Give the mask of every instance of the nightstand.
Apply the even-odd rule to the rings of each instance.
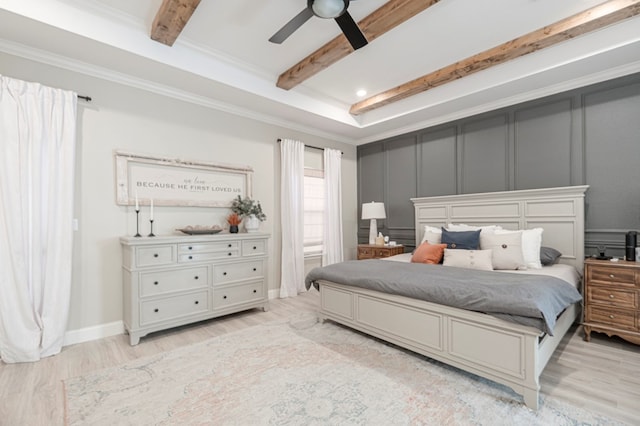
[[[584,322],[585,340],[589,341],[591,331],[604,333],[610,336],[615,335],[636,344],[640,344],[640,263],[622,260],[615,262],[591,259],[587,259],[585,263],[584,286]]]
[[[386,246],[363,244],[358,244],[358,260],[367,259],[371,259],[388,257],[404,253],[404,246],[400,245],[392,246]]]

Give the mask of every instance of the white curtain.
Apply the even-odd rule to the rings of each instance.
[[[75,93],[0,76],[0,358],[7,363],[34,361],[60,352],[67,324],[70,298],[76,117],[77,98]]]
[[[298,141],[283,139],[280,144],[281,154],[281,218],[282,240],[281,267],[281,278],[280,297],[284,298],[295,296],[305,290],[304,283],[304,246],[303,242],[304,234],[304,144]]]
[[[324,156],[325,207],[324,213],[323,240],[323,250],[322,257],[324,266],[343,261],[343,240],[342,217],[341,176],[341,160],[342,154],[340,151],[332,149],[324,149]]]

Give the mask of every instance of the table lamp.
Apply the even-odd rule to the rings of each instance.
[[[383,202],[373,202],[369,203],[362,203],[362,220],[370,219],[370,223],[369,244],[375,244],[375,239],[378,233],[377,228],[377,219],[385,219],[386,217],[385,210]]]

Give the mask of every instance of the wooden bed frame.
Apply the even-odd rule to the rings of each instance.
[[[538,407],[539,377],[559,343],[580,313],[580,303],[572,305],[558,318],[553,337],[534,328],[511,323],[485,314],[454,308],[414,299],[349,286],[321,280],[319,320],[328,319],[437,360],[510,387],[524,398],[525,404],[535,411]],[[543,245],[556,248],[563,253],[560,262],[572,265],[582,272],[584,257],[584,194],[588,186],[567,187],[419,198],[412,199],[415,209],[416,244],[421,242],[425,224],[438,227],[451,223],[464,223],[472,225],[498,224],[508,229],[544,228]]]

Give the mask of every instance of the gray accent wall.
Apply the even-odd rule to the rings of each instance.
[[[640,229],[640,73],[622,78],[467,118],[360,146],[357,153],[359,210],[363,202],[381,201],[385,203],[387,219],[378,221],[378,230],[411,250],[414,246],[414,210],[409,198],[416,197],[552,187],[589,184],[586,199],[586,254],[595,254],[597,245],[606,245],[608,255],[624,257],[625,232]],[[367,242],[369,221],[359,220],[358,242]]]

